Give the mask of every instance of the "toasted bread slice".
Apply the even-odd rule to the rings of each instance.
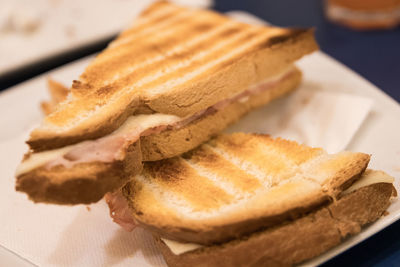
[[[57,165],[50,168],[44,165],[17,176],[16,186],[16,190],[27,193],[30,199],[35,202],[42,202],[58,204],[87,204],[99,201],[107,192],[111,192],[117,190],[129,181],[131,173],[140,173],[142,166],[142,162],[140,146],[140,142],[136,142],[129,146],[125,152],[123,159],[110,162],[89,162],[77,163],[73,168]],[[29,153],[24,157],[29,158]]]
[[[124,123],[130,115],[145,113],[159,113],[176,115],[180,117],[189,116],[266,79],[274,76],[286,69],[297,59],[317,49],[312,30],[296,29],[287,29],[272,27],[247,25],[211,11],[181,7],[165,2],[158,2],[152,5],[139,16],[131,28],[126,30],[101,53],[95,59],[72,85],[71,92],[67,100],[60,104],[55,111],[45,118],[41,125],[33,131],[27,142],[34,151],[50,150],[79,142],[83,140],[98,138],[112,132]]]
[[[390,198],[396,195],[396,191],[391,183],[376,183],[358,189],[350,194],[339,196],[338,200],[301,218],[282,222],[278,225],[220,245],[204,246],[175,255],[162,239],[156,237],[157,242],[168,265],[176,267],[197,266],[217,266],[226,267],[235,266],[239,267],[250,266],[291,266],[317,256],[340,243],[346,237],[359,233],[362,226],[375,221],[382,216],[390,204]]]
[[[312,148],[282,139],[274,139],[266,135],[236,133],[231,135],[221,135],[196,149],[182,156],[156,162],[145,162],[142,174],[135,177],[123,189],[123,193],[128,199],[134,218],[140,225],[169,239],[206,245],[228,241],[291,218],[295,218],[335,199],[341,192],[359,178],[367,166],[370,158],[368,154],[347,152],[331,155],[318,148]]]
[[[17,180],[16,189],[27,193],[32,201],[65,204],[91,203],[100,200],[106,192],[111,192],[125,184],[132,176],[141,170],[142,160],[156,160],[162,158],[179,155],[200,144],[254,108],[264,104],[295,89],[301,80],[301,73],[297,70],[292,77],[262,93],[251,97],[246,102],[234,102],[221,110],[203,117],[178,130],[167,130],[160,133],[141,137],[140,141],[132,143],[118,161],[112,162],[87,162],[67,167],[57,166],[49,168],[44,165],[40,165],[36,168],[22,174],[17,174]]]

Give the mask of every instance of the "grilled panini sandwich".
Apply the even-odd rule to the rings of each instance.
[[[330,155],[320,148],[312,148],[282,139],[274,139],[266,135],[236,133],[231,135],[221,135],[182,156],[155,162],[145,162],[142,174],[136,176],[121,190],[129,207],[128,212],[120,198],[108,200],[115,221],[132,230],[136,224],[154,233],[169,266],[260,266],[291,265],[313,257],[340,243],[345,236],[358,233],[363,225],[377,220],[389,206],[391,197],[396,195],[392,177],[380,171],[366,170],[371,156],[362,153],[344,152]]]
[[[157,2],[145,10],[135,21],[132,27],[126,30],[93,60],[77,80],[73,81],[68,97],[32,131],[27,142],[31,148],[16,171],[17,180],[16,189],[27,193],[33,201],[65,204],[88,203],[98,201],[107,192],[115,190],[125,184],[134,173],[139,173],[142,167],[142,161],[154,161],[178,155],[199,145],[251,110],[293,90],[301,81],[301,74],[292,62],[317,49],[312,29],[288,29],[247,25],[211,11],[186,8],[164,2]]]

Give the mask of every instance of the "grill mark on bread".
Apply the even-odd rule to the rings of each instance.
[[[135,200],[128,203],[138,214],[142,214],[147,211],[141,207],[138,203],[150,203],[153,205],[149,205],[145,208],[149,208],[156,213],[161,210],[171,218],[176,217],[176,207],[181,207],[180,212],[184,211],[189,212],[192,210],[183,208],[190,206],[190,203],[178,197],[174,194],[170,192],[163,190],[158,184],[149,182],[148,178],[147,178],[142,175],[138,175],[130,182],[129,186],[124,186],[122,190],[125,196],[132,200],[135,195]]]
[[[195,165],[204,168],[206,171],[213,172],[223,181],[231,184],[243,193],[248,192],[253,192],[257,189],[261,187],[261,183],[257,178],[241,169],[228,160],[224,158],[218,154],[210,148],[206,146],[202,146],[191,153],[186,155],[185,158]]]
[[[205,168],[204,168],[200,165],[194,164],[193,162],[187,160],[186,163],[187,164],[201,176],[206,178],[210,181],[217,187],[221,189],[233,197],[232,198],[228,203],[225,204],[230,204],[244,197],[244,195],[249,195],[248,193],[243,191],[233,184],[227,179],[219,175],[215,172],[213,171],[209,171]],[[214,195],[215,198],[220,198],[216,195]]]
[[[258,135],[253,135],[255,139],[257,139],[261,144],[265,145],[265,149],[274,149],[278,155],[285,155],[285,160],[291,161],[294,164],[298,165],[310,160],[323,153],[323,149],[319,148],[314,148],[299,144],[297,142],[283,139],[281,138],[276,138],[274,139],[268,136]],[[276,144],[280,144],[277,146]]]
[[[210,150],[219,155],[226,160],[230,162],[235,166],[244,171],[248,173],[259,180],[262,185],[266,188],[268,188],[271,186],[270,179],[268,179],[267,175],[259,168],[251,162],[240,159],[229,153],[228,153],[224,150],[214,146],[210,146],[210,144],[206,144],[202,146],[207,146]]]
[[[151,179],[165,190],[173,192],[186,201],[190,203],[194,211],[199,210],[205,210],[218,209],[220,206],[228,204],[233,198],[233,196],[217,186],[207,178],[199,175],[197,172],[181,159],[177,158],[173,158],[149,165],[144,174],[148,179]],[[196,194],[192,193],[193,188],[196,188]],[[184,179],[187,177],[191,177],[191,179]]]
[[[276,185],[280,181],[292,177],[296,174],[297,170],[296,166],[288,160],[284,154],[281,154],[272,147],[263,146],[257,139],[249,138],[247,140],[246,135],[243,135],[244,138],[231,138],[224,136],[219,137],[216,141],[216,147],[232,155],[240,161],[244,162],[246,161],[257,167],[262,172],[268,174],[268,179],[272,186]],[[242,136],[240,135],[235,137]]]
[[[117,75],[110,80],[120,82],[123,87],[126,83],[131,83],[134,81],[123,81],[123,79],[128,77],[133,74],[138,75],[138,78],[144,78],[139,74],[149,71],[155,71],[160,68],[161,61],[168,61],[168,65],[173,65],[175,61],[178,63],[186,58],[184,57],[190,57],[201,51],[206,51],[211,46],[238,32],[239,32],[239,29],[232,26],[215,34],[218,34],[211,41],[206,39],[201,39],[197,42],[191,42],[191,38],[196,36],[198,41],[198,35],[194,32],[189,33],[184,35],[183,40],[181,35],[175,39],[165,40],[165,43],[155,46],[155,48],[163,47],[163,50],[157,50],[159,57],[156,59],[154,58],[147,63],[145,62],[137,64],[132,68],[127,68],[124,70],[119,70]],[[211,28],[207,23],[199,25],[200,29],[205,31],[204,36]],[[121,65],[117,62],[121,59],[116,58],[114,63],[109,64],[111,69],[113,64],[119,66]],[[182,42],[186,45],[182,47],[176,47],[175,42]],[[133,64],[126,62],[128,66]],[[213,37],[213,33],[212,35],[208,37]],[[105,72],[104,75],[108,75]]]
[[[189,10],[184,12],[179,12],[173,17],[169,20],[164,20],[150,26],[144,27],[142,30],[129,32],[129,29],[125,31],[125,35],[117,39],[111,43],[108,49],[112,50],[114,49],[118,49],[120,45],[137,40],[141,40],[139,41],[145,40],[151,35],[155,34],[159,34],[158,31],[169,30],[175,29],[176,26],[180,26],[184,22],[188,20],[194,14],[194,10]],[[187,21],[190,23],[193,21]]]
[[[161,66],[166,65],[161,62],[163,61],[167,61],[171,58],[176,57],[185,52],[191,55],[196,52],[189,47],[184,46],[179,49],[176,48],[176,43],[184,43],[188,42],[197,35],[206,33],[216,26],[206,22],[193,26],[191,25],[186,25],[185,28],[180,35],[170,36],[164,36],[167,38],[156,41],[158,43],[149,43],[143,46],[134,45],[121,50],[117,50],[115,55],[108,53],[108,58],[100,60],[102,64],[98,63],[94,64],[93,67],[87,70],[86,77],[91,77],[90,82],[101,86],[101,81],[92,74],[100,75],[107,83],[118,82],[119,80],[131,75],[139,76],[140,79],[142,73],[146,73],[142,69],[148,69],[149,66],[152,66],[151,70],[155,70]],[[203,49],[205,50],[207,44],[203,44]],[[120,82],[121,86],[125,86],[124,82]]]

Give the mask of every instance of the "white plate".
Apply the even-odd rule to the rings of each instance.
[[[374,100],[372,111],[348,147],[349,150],[360,151],[372,154],[373,158],[369,167],[383,170],[393,176],[400,177],[400,164],[398,160],[400,155],[400,105],[376,87],[341,64],[321,52],[318,52],[301,60],[298,64],[304,73],[304,86],[314,86],[327,91],[338,91],[350,94],[368,97]],[[57,213],[60,208],[56,206],[29,204],[24,195],[14,192],[12,174],[18,159],[12,159],[14,147],[6,140],[13,140],[25,132],[40,120],[41,116],[38,106],[40,101],[47,98],[46,85],[46,78],[50,75],[54,78],[67,84],[80,73],[91,58],[89,57],[78,61],[26,82],[0,94],[0,125],[1,129],[0,134],[0,161],[11,163],[5,168],[0,168],[0,177],[8,180],[6,188],[0,186],[0,194],[7,195],[10,201],[0,201],[0,217],[11,216],[17,216],[22,220],[30,213],[40,212],[44,216],[52,216]],[[148,240],[149,236],[139,230],[129,234],[122,233],[107,217],[107,211],[103,202],[92,206],[92,212],[86,212],[84,206],[70,207],[68,211],[72,214],[71,222],[68,226],[74,224],[76,228],[61,229],[63,233],[63,238],[77,241],[73,254],[80,250],[85,251],[80,257],[91,255],[96,255],[98,262],[90,263],[100,265],[110,263],[104,261],[105,246],[96,244],[85,244],[82,240],[94,229],[88,228],[81,232],[76,232],[83,218],[93,221],[93,228],[101,226],[103,230],[101,239],[111,239],[113,245],[129,242],[128,237],[137,240],[141,240],[141,244],[129,244],[133,246],[138,246],[135,251],[135,257],[124,253],[125,258],[110,262],[121,266],[127,264],[134,266],[141,264],[150,265],[163,265],[162,261],[157,260],[153,257],[149,259],[147,255],[155,255],[153,244]],[[320,256],[305,263],[305,265],[318,265],[376,233],[400,218],[400,201],[394,201],[388,210],[389,214],[366,228],[359,234],[348,239],[343,243]],[[20,242],[32,242],[32,236],[39,233],[32,233],[33,229],[16,229],[17,226],[7,224],[0,228],[0,237],[7,231],[14,233],[16,240],[7,244],[0,238],[0,244],[8,250],[0,249],[0,263],[7,260],[21,266],[30,265],[26,261],[19,259],[16,255]],[[50,265],[47,258],[39,260],[34,250],[28,252],[20,253],[20,257],[39,265]],[[64,246],[50,247],[48,252],[65,254],[67,263],[72,252]],[[27,205],[31,208],[22,214],[16,212],[23,205]],[[38,238],[34,244],[38,247],[43,246]],[[51,238],[52,231],[61,230],[56,227],[51,229],[48,237]],[[396,178],[395,187],[400,188],[400,180]]]
[[[5,73],[10,72],[22,67],[66,52],[84,46],[92,44],[111,37],[129,24],[140,11],[155,0],[143,0],[139,1],[131,0],[87,0],[83,1],[77,0],[1,0],[0,5],[0,59],[0,76]],[[212,0],[175,0],[174,2],[195,6],[207,7],[212,4]],[[37,25],[34,31],[28,31],[29,25]]]

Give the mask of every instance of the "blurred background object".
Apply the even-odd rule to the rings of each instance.
[[[371,30],[393,28],[399,25],[400,21],[400,0],[325,0],[325,12],[327,17],[332,21],[357,30]]]

